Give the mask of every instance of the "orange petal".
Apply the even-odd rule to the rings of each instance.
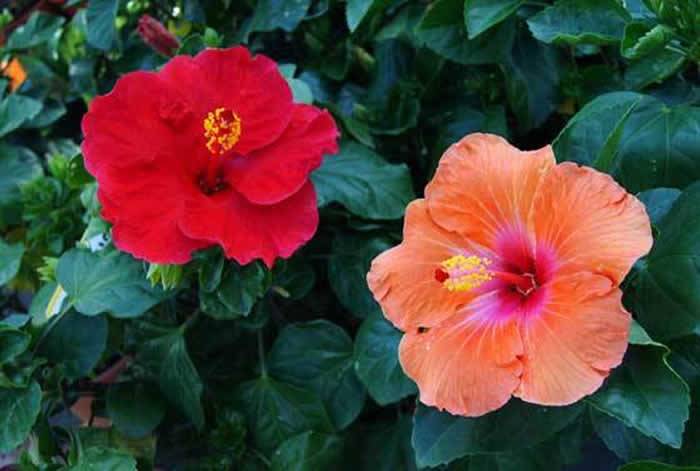
[[[643,204],[632,195],[628,193],[608,175],[571,163],[562,163],[547,175],[543,187],[535,201],[535,229],[537,242],[553,250],[560,265],[558,276],[568,273],[590,272],[608,276],[616,285],[622,281],[635,261],[650,251],[652,241],[650,222]]]
[[[597,390],[613,368],[620,364],[628,344],[630,316],[621,305],[621,291],[615,287],[609,278],[588,273],[582,273],[555,280],[553,284],[547,287],[547,299],[539,313],[522,321],[521,330],[524,349],[522,382],[515,395],[529,402],[546,405],[564,405],[572,403]]]
[[[485,247],[493,247],[496,238],[505,231],[520,227],[531,227],[532,203],[545,175],[556,163],[550,145],[536,151],[522,152],[500,137],[488,134],[471,134],[450,147],[443,156],[434,178],[425,190],[431,216],[438,224],[449,230],[458,232],[473,241]]]
[[[401,365],[408,376],[415,381],[419,389],[421,402],[457,415],[470,416],[479,416],[499,408],[505,404],[518,386],[522,372],[522,365],[518,357],[524,352],[518,328],[518,318],[513,316],[501,321],[489,321],[480,316],[463,317],[461,312],[439,326],[422,333],[407,333],[402,339],[399,352]]]
[[[425,200],[420,199],[413,202],[407,207],[404,225],[404,241],[399,245],[383,253],[373,260],[367,279],[369,287],[377,301],[381,306],[386,317],[398,328],[404,330],[414,330],[420,327],[432,327],[453,315],[460,306],[465,304],[474,295],[467,292],[456,293],[448,291],[435,279],[435,271],[442,261],[456,254],[458,249],[464,249],[468,244],[463,238],[456,234],[448,232],[435,224],[428,213]]]

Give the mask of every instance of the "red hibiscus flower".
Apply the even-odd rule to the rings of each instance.
[[[228,49],[207,49],[195,57],[179,56],[171,60],[158,72],[132,72],[119,79],[111,93],[94,99],[81,125],[85,137],[82,148],[87,169],[98,180],[98,198],[103,207],[102,216],[113,225],[113,239],[117,248],[154,263],[180,264],[189,261],[193,251],[216,244],[223,248],[227,257],[244,264],[259,257],[270,267],[277,257],[287,257],[313,236],[318,224],[316,196],[308,175],[321,164],[324,153],[337,153],[338,130],[330,114],[312,106],[293,103],[290,89],[273,61],[262,55],[252,57],[246,48],[236,47]]]

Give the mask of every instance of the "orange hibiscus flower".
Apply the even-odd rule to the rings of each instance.
[[[377,256],[368,275],[369,286],[390,322],[405,332],[398,351],[404,371],[418,384],[421,402],[463,416],[479,416],[502,406],[513,396],[542,405],[568,405],[597,390],[613,368],[620,364],[628,343],[630,316],[622,306],[619,286],[635,261],[650,250],[652,239],[649,219],[643,205],[607,175],[569,162],[557,165],[551,147],[523,153],[496,135],[471,134],[449,148],[443,156],[435,176],[426,189],[425,196],[407,206],[403,243]]]

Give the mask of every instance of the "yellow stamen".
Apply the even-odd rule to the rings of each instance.
[[[214,155],[221,155],[232,149],[239,140],[241,134],[242,126],[241,120],[235,112],[223,107],[218,107],[214,111],[209,112],[203,122],[204,134],[207,140],[206,145],[207,149]]]
[[[442,282],[443,286],[450,291],[468,291],[473,289],[494,278],[494,273],[486,268],[491,264],[491,260],[485,257],[479,257],[475,255],[456,255],[441,262],[441,266],[448,276]]]

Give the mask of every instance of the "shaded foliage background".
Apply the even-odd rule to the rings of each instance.
[[[697,0],[534,0],[247,0],[41,0],[11,1],[0,17],[5,75],[17,58],[28,76],[18,89],[9,77],[0,80],[0,449],[0,463],[24,469],[116,470],[335,469],[407,470],[432,467],[467,471],[611,470],[636,471],[693,470],[700,464],[700,180],[699,4]],[[563,408],[539,407],[514,400],[498,411],[476,419],[459,418],[416,403],[416,386],[401,372],[396,353],[400,335],[383,317],[367,288],[364,277],[373,256],[399,242],[404,205],[421,194],[446,146],[475,130],[501,134],[525,150],[553,143],[558,160],[573,160],[608,172],[646,204],[654,225],[655,247],[633,270],[625,284],[625,303],[635,316],[629,353],[601,390],[577,404]],[[108,92],[120,75],[137,69],[153,70],[167,61],[137,35],[137,21],[145,12],[160,20],[179,38],[181,55],[241,43],[278,61],[297,101],[312,102],[331,110],[342,129],[342,149],[313,174],[322,218],[318,233],[308,245],[269,272],[259,262],[242,267],[209,249],[185,267],[149,266],[115,250],[109,243],[109,228],[100,218],[94,182],[82,166],[80,120],[93,96]]]

